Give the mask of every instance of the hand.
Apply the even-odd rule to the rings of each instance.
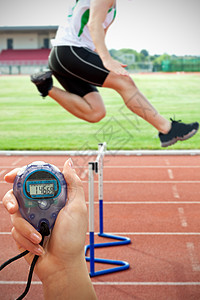
[[[123,68],[127,67],[127,65],[123,64],[118,61],[113,59],[111,57],[108,59],[104,59],[103,62],[105,68],[112,72],[113,72],[118,75],[129,76],[129,75],[128,71]]]
[[[59,213],[55,224],[49,239],[48,239],[43,248],[39,245],[42,237],[36,229],[22,217],[18,209],[18,203],[11,189],[3,198],[3,203],[5,207],[11,215],[11,219],[13,224],[12,235],[16,242],[20,251],[29,250],[31,253],[26,256],[26,260],[31,264],[34,254],[41,255],[37,262],[35,271],[42,282],[56,273],[61,272],[66,272],[66,270],[74,269],[74,265],[80,264],[80,262],[84,261],[84,249],[87,226],[87,211],[84,194],[82,183],[75,171],[71,166],[71,158],[65,162],[63,173],[68,186],[68,199],[66,205]],[[5,180],[12,184],[19,169],[15,169],[5,176]]]

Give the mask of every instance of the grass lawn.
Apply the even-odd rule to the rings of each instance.
[[[108,89],[99,89],[105,103],[107,111],[106,117],[100,122],[95,124],[91,124],[78,119],[67,112],[55,102],[48,97],[44,100],[40,97],[35,87],[30,81],[29,76],[0,76],[0,109],[1,113],[0,122],[0,150],[72,150],[97,149],[97,143],[105,141],[108,143],[108,149],[161,149],[159,140],[157,136],[157,131],[150,125],[129,111],[123,103],[123,101],[116,92]],[[157,109],[163,115],[169,119],[174,117],[178,120],[182,120],[186,122],[200,121],[200,74],[160,74],[140,75],[132,75],[137,85],[143,93]],[[196,136],[185,142],[179,142],[175,145],[167,149],[200,149],[200,132]],[[59,86],[56,81],[55,85]]]

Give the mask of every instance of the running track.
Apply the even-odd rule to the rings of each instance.
[[[92,279],[97,295],[99,300],[178,300],[200,300],[200,160],[200,156],[192,156],[106,156],[104,172],[104,232],[113,233],[130,237],[132,242],[130,245],[104,249],[95,250],[95,257],[129,261],[130,265],[130,270],[97,277]],[[0,300],[12,300],[21,294],[25,287],[25,282],[27,278],[28,267],[25,261],[22,259],[3,270],[0,274]],[[11,169],[22,166],[35,160],[44,160],[61,168],[66,158],[62,156],[33,157],[29,156],[0,156],[0,199],[12,186],[3,182],[3,176]],[[0,202],[1,213],[0,226],[0,250],[1,256],[0,263],[15,255],[17,251],[15,244],[10,235],[11,225],[8,215]],[[83,157],[73,157],[78,174],[84,182],[85,191],[87,200],[87,162],[93,158]],[[30,291],[26,299],[31,300],[35,299],[39,300],[43,299],[41,282],[34,276]],[[96,230],[98,233],[98,203],[95,201],[96,225]],[[96,236],[96,242],[100,242],[100,238]],[[101,269],[106,266],[96,266]]]

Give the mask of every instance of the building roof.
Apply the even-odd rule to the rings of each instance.
[[[57,25],[50,25],[48,26],[0,26],[0,32],[27,32],[44,31],[55,31],[59,28],[58,27]]]

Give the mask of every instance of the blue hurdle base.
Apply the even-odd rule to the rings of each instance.
[[[94,277],[96,276],[108,274],[120,271],[126,270],[130,267],[129,263],[128,263],[124,261],[118,261],[105,259],[95,258],[94,261],[94,263],[102,263],[112,265],[117,265],[118,267],[111,268],[103,270],[97,271],[90,271],[90,277]],[[86,257],[86,261],[90,261],[90,257]]]
[[[119,241],[104,243],[100,243],[94,244],[94,232],[90,233],[90,245],[85,246],[85,255],[86,261],[90,262],[90,275],[91,277],[108,274],[111,273],[120,271],[127,270],[130,266],[128,262],[115,260],[96,258],[94,256],[94,250],[95,248],[99,248],[124,245],[130,244],[131,240],[129,238],[125,237],[118,236],[102,233],[97,234],[101,237],[113,239],[117,240]],[[95,271],[95,263],[102,263],[112,265],[117,265],[117,267],[107,269],[98,271]],[[90,256],[87,256],[87,253],[90,249]]]
[[[118,236],[104,233],[99,233],[98,236],[106,238],[114,239],[115,240],[119,240],[115,242],[102,243],[103,245],[103,247],[117,246],[122,245],[126,245],[131,243],[131,242],[130,238]]]

